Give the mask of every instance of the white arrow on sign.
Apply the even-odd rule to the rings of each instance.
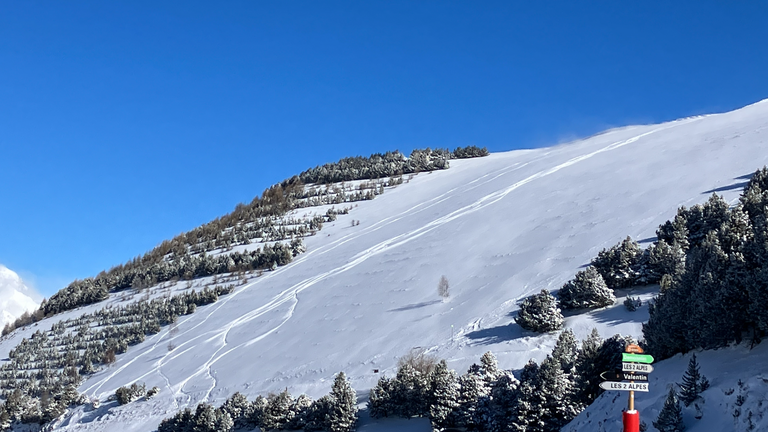
[[[606,381],[600,384],[600,387],[606,390],[631,391],[649,392],[649,383],[620,382]]]
[[[653,371],[653,367],[649,364],[637,363],[632,363],[622,362],[622,371],[625,372],[651,373]]]

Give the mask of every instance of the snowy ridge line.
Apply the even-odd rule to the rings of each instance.
[[[207,372],[210,377],[210,368],[219,360],[236,349],[256,343],[275,332],[291,318],[298,301],[298,293],[324,279],[352,268],[371,256],[355,261],[342,270],[338,268],[301,282],[275,296],[270,302],[230,322],[225,330],[212,336],[209,340],[223,336],[223,344],[204,365],[174,387],[174,395],[184,394],[189,402],[191,396],[184,392],[183,387],[193,378]],[[329,245],[301,255],[297,260],[239,289],[221,301],[197,324],[181,333],[181,335],[189,333],[204,323],[221,308],[243,291],[280,273],[288,268],[299,264],[314,254],[322,255],[335,249],[339,246],[397,221],[408,215],[428,209],[446,200],[458,187],[450,190],[443,194],[408,209],[398,215],[384,219],[368,227],[362,232],[348,235],[333,242]],[[291,300],[296,299],[287,316],[278,326],[249,341],[234,347],[218,355],[227,344],[226,337],[232,328],[249,322],[273,310]],[[137,378],[137,381],[145,378],[156,371],[161,374],[160,369],[173,360],[188,352],[191,347],[178,353],[178,349],[212,333],[208,331],[180,344],[174,352],[166,353],[156,364],[156,369],[148,372]],[[521,164],[516,163],[487,174],[470,183],[474,183],[495,174],[495,176],[467,189],[472,190],[501,176],[522,168],[533,161]],[[136,356],[128,363],[84,391],[88,392],[96,386],[96,391],[137,359],[154,350],[159,343],[159,339],[150,349]],[[215,385],[205,395],[206,402]]]
[[[677,125],[673,124],[668,126],[655,129],[625,140],[619,141],[585,155],[575,157],[554,167],[534,174],[502,190],[486,195],[473,203],[435,220],[417,229],[384,241],[353,256],[352,260],[344,265],[330,270],[296,284],[284,291],[267,304],[252,312],[231,322],[226,331],[234,327],[248,322],[293,299],[294,303],[283,321],[277,326],[258,337],[234,347],[216,357],[221,348],[209,360],[205,365],[184,381],[184,385],[193,377],[202,373],[223,357],[242,346],[248,346],[258,342],[276,331],[286,323],[292,316],[296,306],[298,293],[325,279],[345,272],[353,268],[370,258],[379,254],[407,243],[424,235],[442,225],[496,203],[518,188],[535,180],[544,177],[601,153],[613,150],[635,142],[644,137]],[[400,218],[390,218],[389,224]],[[447,193],[432,201],[438,201]],[[206,397],[210,395],[211,389]],[[359,237],[362,233],[354,237]]]
[[[418,228],[383,241],[353,256],[349,262],[313,277],[304,280],[279,293],[267,303],[256,309],[229,322],[224,329],[198,335],[180,345],[175,352],[166,352],[156,364],[156,368],[142,375],[141,379],[153,373],[161,373],[159,369],[167,365],[183,355],[191,348],[181,350],[202,337],[207,337],[211,340],[220,339],[220,346],[203,365],[178,384],[173,385],[176,395],[184,394],[189,402],[192,397],[184,392],[184,388],[192,379],[204,374],[214,383],[205,394],[206,401],[217,384],[210,371],[214,364],[240,347],[252,345],[271,335],[291,319],[298,303],[298,294],[322,280],[341,274],[382,253],[410,242],[446,224],[494,204],[522,186],[605,152],[611,151],[635,142],[644,137],[697,119],[691,120],[674,122],[627,139],[618,141],[589,153],[577,156],[555,166],[535,173],[509,186],[486,195],[472,203],[434,220]],[[299,265],[311,256],[325,254],[348,242],[382,228],[403,218],[416,211],[423,211],[449,199],[457,189],[470,190],[508,173],[523,168],[532,162],[505,167],[485,175],[483,180],[477,179],[468,184],[455,188],[428,201],[420,203],[407,210],[369,226],[363,231],[345,236],[325,246],[301,255],[294,262],[252,282],[236,291],[210,310],[202,320],[181,334],[188,334],[204,323],[240,293],[294,266]],[[232,329],[249,322],[289,302],[293,304],[279,324],[256,337],[233,347],[228,347],[227,336]],[[159,337],[152,347],[131,359],[127,364],[88,388],[86,392],[98,392],[104,385],[136,360],[150,352],[154,352],[160,342]]]

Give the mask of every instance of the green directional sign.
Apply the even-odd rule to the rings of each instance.
[[[622,353],[622,362],[629,362],[644,363],[648,364],[653,363],[654,359],[651,355],[644,354]]]

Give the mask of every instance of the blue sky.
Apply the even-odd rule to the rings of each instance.
[[[48,296],[75,278],[85,278],[143,253],[166,239],[231,211],[238,202],[248,202],[268,186],[312,166],[350,156],[399,149],[477,145],[500,151],[549,145],[625,124],[659,122],[686,116],[734,109],[768,97],[768,5],[764,2],[628,2],[286,1],[277,2],[113,1],[45,2],[0,2],[0,261]]]

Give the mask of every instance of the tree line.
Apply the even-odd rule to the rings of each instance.
[[[228,432],[234,430],[251,430],[257,427],[265,431],[294,430],[340,432],[349,432],[354,430],[357,420],[357,405],[356,394],[345,374],[341,371],[335,378],[330,393],[314,401],[308,396],[303,394],[294,399],[287,390],[277,393],[271,393],[267,397],[259,396],[254,401],[248,401],[246,397],[239,392],[230,397],[218,408],[206,403],[199,403],[195,409],[185,408],[169,418],[163,420],[158,427],[158,432]]]
[[[603,341],[595,329],[579,346],[571,330],[566,330],[561,333],[551,354],[540,365],[531,359],[517,377],[510,371],[500,369],[493,354],[489,351],[481,357],[479,364],[473,364],[465,374],[459,376],[449,368],[444,360],[434,363],[403,362],[394,377],[381,377],[370,393],[368,408],[372,417],[425,417],[430,419],[434,430],[439,431],[449,428],[460,428],[473,431],[557,432],[601,394],[599,373],[613,368],[619,362],[626,343],[631,341],[617,335]]]
[[[0,419],[6,415],[8,423],[45,424],[59,417],[68,406],[84,404],[86,399],[76,391],[77,386],[90,375],[115,361],[115,356],[127,351],[129,347],[144,341],[149,336],[159,333],[162,327],[176,322],[178,317],[193,313],[200,307],[217,301],[219,297],[231,293],[234,289],[234,284],[224,286],[220,285],[150,300],[142,300],[120,306],[109,306],[79,317],[55,322],[49,331],[37,331],[28,339],[24,339],[7,355],[10,361],[0,366],[0,397],[6,401],[0,404]]]
[[[473,157],[487,155],[487,149],[472,147],[458,148],[452,153],[446,150],[414,150],[408,159],[398,152],[391,152],[364,157],[346,158],[338,162],[313,168],[270,187],[247,204],[241,203],[230,213],[166,241],[145,254],[91,278],[74,281],[42,304],[40,308],[19,318],[4,330],[4,335],[16,328],[36,322],[48,316],[106,299],[109,292],[130,288],[142,288],[172,278],[190,278],[207,272],[199,270],[193,260],[200,259],[198,255],[217,250],[229,250],[234,246],[250,244],[254,241],[263,242],[279,242],[291,240],[292,252],[303,251],[292,243],[321,229],[324,222],[335,220],[338,213],[346,213],[349,209],[329,209],[324,216],[300,217],[285,217],[289,211],[310,206],[341,203],[372,199],[383,191],[383,187],[402,183],[402,174],[448,168],[447,160],[454,154],[458,157]],[[324,184],[352,180],[376,180],[389,177],[388,181],[358,185],[358,190],[350,193],[336,187],[304,187],[310,183]],[[280,257],[273,257],[268,264],[285,262]],[[264,268],[264,263],[258,263],[251,268]],[[269,254],[268,246],[264,246],[264,254]],[[217,270],[225,269],[215,263]]]
[[[768,168],[764,167],[753,174],[734,206],[729,206],[720,195],[714,194],[703,204],[679,208],[675,217],[661,225],[657,231],[657,240],[644,250],[630,237],[610,249],[601,251],[588,268],[580,272],[560,289],[556,298],[546,291],[523,300],[516,322],[523,327],[535,331],[552,331],[562,327],[562,310],[601,307],[615,303],[613,290],[646,284],[660,284],[660,292],[649,304],[649,321],[643,325],[644,340],[640,343],[659,360],[699,348],[712,349],[747,340],[753,344],[760,343],[768,330],[768,270]],[[635,300],[628,307],[636,306]]]

